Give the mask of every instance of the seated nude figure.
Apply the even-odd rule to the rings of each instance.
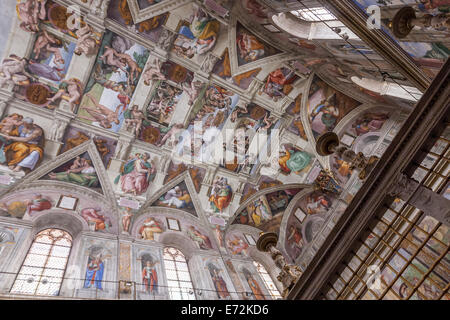
[[[15,55],[11,54],[9,57],[4,59],[0,67],[0,87],[4,85],[5,83],[22,85],[29,82],[29,78],[34,78],[34,76],[30,74],[25,70],[25,66],[28,64],[28,60],[24,58],[21,58]]]
[[[4,118],[0,123],[0,133],[2,133],[8,135],[14,130],[14,128],[19,126],[23,124],[23,116],[16,113],[14,113]]]
[[[126,64],[121,60],[123,59],[118,57],[118,52],[114,49],[110,47],[106,46],[103,55],[99,58],[106,64],[115,67],[123,71],[123,72],[128,73],[126,69]]]
[[[34,33],[39,31],[39,20],[44,20],[46,17],[46,11],[45,7],[47,0],[28,0],[23,3],[19,3],[17,6],[17,10],[19,18],[22,22],[20,24],[20,28],[28,32]]]
[[[85,54],[86,56],[90,56],[96,53],[96,49],[99,42],[95,37],[95,35],[100,36],[100,33],[94,32],[92,28],[87,24],[83,27],[82,27],[76,31],[77,40],[76,47],[74,53],[77,55]]]
[[[72,112],[74,112],[76,105],[77,105],[82,94],[81,89],[81,82],[77,79],[73,78],[69,80],[64,80],[60,83],[64,83],[68,85],[66,89],[61,89],[51,98],[47,98],[48,102],[49,103],[54,102],[60,98],[67,100],[69,102],[71,109]],[[67,93],[68,95],[65,94]]]
[[[142,125],[142,123],[145,118],[145,117],[142,111],[138,110],[138,107],[139,106],[135,105],[131,108],[130,112],[131,118],[127,119],[125,119],[126,130],[129,130],[130,127],[133,126],[133,131],[136,136],[139,135]]]

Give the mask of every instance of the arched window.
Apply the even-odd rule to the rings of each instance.
[[[33,242],[11,289],[11,293],[38,295],[58,295],[66,267],[72,244],[72,237],[67,232],[57,229],[46,229],[37,234]]]
[[[170,299],[175,300],[195,300],[196,298],[187,263],[185,257],[182,252],[175,248],[171,247],[166,247],[164,250],[164,254],[163,256],[166,275],[168,283],[168,288]]]
[[[282,298],[270,275],[269,275],[267,271],[263,265],[255,261],[253,262],[256,268],[266,287],[273,299],[278,299]]]

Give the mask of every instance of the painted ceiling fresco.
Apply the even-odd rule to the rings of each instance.
[[[413,86],[400,72],[359,39],[353,47],[344,40],[302,39],[280,29],[270,18],[278,13],[264,1],[252,0],[237,1],[111,0],[107,8],[77,1],[8,0],[8,10],[0,13],[2,30],[14,29],[9,38],[1,34],[0,100],[0,133],[0,218],[31,219],[42,212],[55,210],[70,200],[60,196],[79,199],[71,208],[95,232],[124,232],[140,240],[157,241],[166,233],[182,232],[204,250],[219,249],[234,255],[246,255],[262,231],[279,233],[283,252],[294,262],[317,234],[338,201],[338,196],[315,190],[314,182],[320,171],[326,169],[343,189],[351,179],[352,169],[342,159],[321,157],[316,153],[315,140],[324,133],[334,130],[348,147],[368,155],[374,154],[388,135],[390,140],[400,125],[400,113],[408,114],[416,102],[355,84],[354,77],[383,81],[382,72],[387,72],[403,85]],[[448,48],[438,40],[425,43],[399,42],[403,48],[433,75],[448,54]],[[65,5],[68,1],[81,7],[81,15],[74,15]],[[50,185],[67,188],[58,194],[58,190],[44,191]],[[372,57],[374,64],[368,64],[362,54]],[[364,8],[372,1],[359,1]],[[288,1],[291,7],[299,4],[295,1]],[[19,14],[11,19],[10,10]]]

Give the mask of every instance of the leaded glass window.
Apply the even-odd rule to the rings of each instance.
[[[168,283],[168,288],[170,299],[175,300],[195,300],[196,298],[192,283],[188,266],[185,257],[182,252],[175,248],[171,247],[166,247],[164,250],[164,254],[163,256],[166,275]]]
[[[263,265],[255,261],[253,262],[256,268],[266,287],[273,299],[279,299],[282,297],[281,296],[271,277]]]
[[[11,293],[38,295],[54,296],[58,295],[62,282],[66,268],[72,245],[72,238],[69,233],[58,229],[46,229],[37,234],[30,248],[18,274],[12,287]]]

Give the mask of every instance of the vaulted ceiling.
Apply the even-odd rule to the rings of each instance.
[[[368,156],[383,154],[424,90],[411,74],[421,74],[425,83],[432,80],[448,56],[448,31],[417,30],[405,39],[396,39],[390,28],[390,20],[405,1],[386,1],[364,0],[346,1],[349,10],[357,10],[361,18],[369,5],[380,5],[383,19],[375,38],[367,26],[362,31],[339,20],[342,8],[330,1],[212,0],[82,0],[8,1],[2,5],[1,28],[0,51],[3,61],[0,75],[2,149],[0,156],[2,217],[18,219],[34,219],[25,215],[20,204],[40,196],[59,204],[63,194],[81,199],[78,208],[95,207],[108,218],[110,227],[99,231],[108,233],[135,232],[148,211],[166,213],[217,232],[217,238],[226,240],[228,250],[235,253],[232,240],[251,233],[256,240],[261,230],[279,233],[279,246],[289,259],[306,266],[308,250],[315,240],[325,236],[362,184],[345,161],[335,157],[321,157],[316,151],[316,140],[324,132],[335,131],[345,145]],[[339,195],[320,191],[314,182],[321,170],[329,171],[343,190]],[[413,1],[407,1],[417,12],[441,10]],[[124,213],[133,215],[133,226],[125,231],[120,218]],[[383,45],[397,51],[399,57],[388,57]],[[24,142],[10,136],[30,136],[34,138]]]

